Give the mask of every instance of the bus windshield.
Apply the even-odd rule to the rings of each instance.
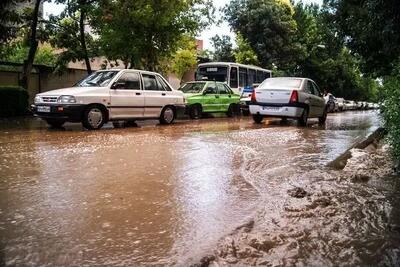
[[[217,66],[208,66],[206,67],[199,67],[197,71],[196,78],[196,80],[200,81],[203,80],[208,81],[212,81],[227,82],[228,68],[229,67]]]

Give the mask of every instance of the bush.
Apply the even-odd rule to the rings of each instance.
[[[29,96],[27,91],[21,87],[11,86],[0,86],[0,117],[7,117],[25,115],[28,110],[28,106]]]
[[[400,67],[398,67],[396,71],[393,74],[393,75],[385,79],[384,85],[382,93],[383,100],[382,105],[382,111],[385,122],[386,127],[389,133],[388,137],[391,145],[394,157],[398,160],[400,160]]]

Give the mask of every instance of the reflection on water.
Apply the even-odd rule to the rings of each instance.
[[[360,137],[367,135],[379,125],[379,119],[374,112],[337,113],[329,117],[326,126],[321,127],[314,121],[305,128],[298,128],[291,122],[283,124],[278,120],[272,120],[262,125],[254,125],[249,118],[233,119],[218,118],[195,121],[179,121],[174,125],[166,127],[145,123],[136,128],[114,129],[108,125],[104,130],[93,132],[85,131],[78,125],[67,125],[63,131],[48,129],[44,123],[30,119],[0,122],[0,262],[9,265],[104,265],[127,266],[136,264],[185,265],[196,261],[215,246],[217,241],[260,211],[280,216],[276,212],[277,208],[285,205],[286,191],[294,184],[310,182],[307,177],[295,181],[293,177],[311,169],[319,168],[342,152]]]

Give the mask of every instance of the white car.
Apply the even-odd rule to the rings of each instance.
[[[32,109],[35,115],[43,119],[50,125],[54,127],[61,127],[66,121],[73,122],[82,122],[83,126],[88,129],[99,129],[108,121],[131,121],[147,119],[159,119],[162,124],[169,124],[173,122],[179,109],[184,111],[185,107],[184,94],[180,91],[174,90],[162,76],[153,72],[138,70],[124,69],[126,70],[104,70],[95,72],[90,75],[79,82],[73,87],[45,92],[36,95]]]
[[[338,105],[338,109],[339,111],[343,111],[344,109],[344,104],[345,100],[342,98],[336,98]]]
[[[308,118],[319,118],[319,123],[325,123],[327,115],[327,113],[325,101],[320,90],[313,80],[305,78],[282,77],[278,78],[270,78],[264,81],[258,88],[254,90],[251,98],[250,111],[256,123],[261,123],[264,117],[296,118],[300,125],[306,125]]]

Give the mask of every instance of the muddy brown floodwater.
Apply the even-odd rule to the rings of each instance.
[[[250,221],[254,222],[252,233],[287,233],[280,240],[289,239],[290,234],[303,237],[302,241],[283,243],[276,247],[266,265],[355,265],[369,262],[393,264],[398,260],[399,250],[393,247],[400,237],[399,185],[393,177],[383,181],[359,184],[341,182],[321,174],[325,164],[344,151],[359,138],[367,135],[381,125],[376,111],[366,112],[352,112],[330,115],[324,128],[312,122],[305,128],[299,128],[292,124],[282,124],[277,120],[268,121],[262,125],[254,125],[249,118],[230,119],[224,118],[206,119],[198,121],[178,121],[173,125],[164,127],[148,122],[132,128],[113,129],[110,125],[99,131],[85,131],[78,125],[67,125],[64,130],[48,129],[45,124],[35,119],[0,121],[0,265],[13,266],[134,266],[138,265],[185,266],[196,263],[216,247],[239,226]],[[314,191],[328,199],[317,198],[314,206],[330,206],[330,212],[340,214],[340,218],[329,216],[329,211],[317,211],[327,217],[325,224],[316,225],[301,219],[310,215],[311,209],[295,209],[292,202],[288,208],[288,190],[301,186],[309,190],[316,184]],[[337,199],[348,200],[348,207],[334,203]],[[353,202],[366,204],[353,206]],[[340,209],[349,210],[341,214]]]

